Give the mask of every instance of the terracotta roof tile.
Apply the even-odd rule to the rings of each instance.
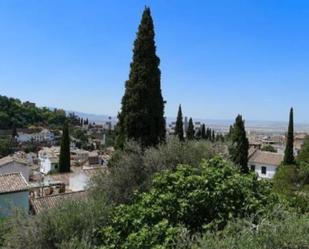
[[[41,213],[42,211],[56,207],[64,201],[79,201],[85,198],[86,198],[87,194],[85,191],[81,191],[77,192],[72,192],[53,195],[42,197],[31,199],[31,205],[35,214]]]
[[[0,175],[0,194],[12,192],[17,192],[27,190],[29,186],[27,182],[21,173],[8,173],[10,174],[6,174]]]
[[[277,153],[264,151],[258,150],[251,155],[249,159],[249,163],[255,163],[272,165],[279,166],[283,160],[284,155]]]

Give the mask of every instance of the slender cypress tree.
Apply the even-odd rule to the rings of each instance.
[[[291,108],[290,111],[289,120],[288,131],[286,141],[286,145],[284,157],[284,164],[293,164],[295,163],[294,152],[294,148],[293,150],[294,144],[294,127],[293,112],[293,108]]]
[[[63,173],[66,172],[70,172],[70,139],[69,134],[68,121],[65,121],[63,128],[62,136],[61,140],[61,144],[59,160],[59,172]]]
[[[249,172],[248,163],[248,155],[249,143],[246,134],[244,122],[241,115],[238,115],[233,126],[232,131],[231,137],[232,145],[229,147],[229,151],[231,159],[235,164],[239,166],[242,173],[247,173]]]
[[[211,141],[214,142],[215,142],[215,132],[216,131],[212,130]]]
[[[202,124],[201,134],[201,138],[204,139],[206,139],[206,133],[205,124]]]
[[[183,119],[181,105],[179,105],[177,117],[175,128],[175,135],[177,135],[180,141],[184,141],[184,136],[183,123]]]
[[[133,59],[130,68],[129,78],[125,84],[125,93],[122,99],[122,105],[121,110],[118,116],[119,123],[116,144],[118,147],[122,147],[126,140],[134,140],[139,142],[142,147],[154,146],[165,141],[165,132],[164,101],[161,92],[161,73],[159,67],[160,60],[156,54],[156,48],[154,38],[155,37],[153,21],[151,15],[150,9],[146,7],[143,13],[140,25],[139,26],[136,39],[134,43],[133,54]]]
[[[207,128],[206,133],[206,140],[211,140],[211,133],[212,133],[210,128]]]
[[[194,138],[195,133],[194,128],[193,121],[191,117],[189,120],[187,134],[187,139],[189,140],[193,140]]]

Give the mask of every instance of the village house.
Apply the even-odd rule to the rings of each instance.
[[[73,201],[75,202],[84,200],[87,196],[87,192],[83,191],[80,191],[76,192],[64,193],[53,195],[36,198],[32,198],[30,201],[30,209],[32,214],[38,214],[49,209],[55,208],[62,204],[65,201]]]
[[[38,142],[51,142],[55,140],[55,135],[51,131],[47,129],[43,129],[42,131],[33,133],[29,132],[25,132],[25,131],[16,133],[19,135],[16,138],[17,142],[23,143],[26,142],[33,142],[31,141]]]
[[[14,156],[7,156],[0,159],[0,175],[11,173],[17,173],[15,172],[21,173],[25,180],[29,181],[30,168],[28,163],[25,160],[18,158]]]
[[[45,147],[41,150],[38,153],[38,158],[40,166],[40,172],[44,174],[48,174],[51,171],[57,170],[58,168],[58,164],[60,152],[60,147],[56,146],[52,146],[54,147]]]
[[[4,174],[0,175],[0,217],[4,217],[10,215],[11,211],[15,208],[21,208],[27,211],[29,210],[29,199],[28,201],[29,193],[29,186],[26,180],[21,173],[10,173],[8,174]]]
[[[255,171],[258,175],[261,178],[270,179],[274,176],[279,165],[282,163],[283,159],[283,154],[258,150],[253,150],[255,151],[249,151],[249,155],[248,166],[251,171]]]

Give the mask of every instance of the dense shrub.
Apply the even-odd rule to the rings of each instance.
[[[82,247],[73,247],[73,245],[80,244],[89,244],[96,245],[95,232],[98,227],[104,226],[107,221],[108,215],[110,208],[104,201],[97,200],[95,201],[89,198],[87,201],[79,202],[67,202],[55,209],[49,210],[41,214],[34,216],[30,216],[19,212],[6,223],[10,230],[6,237],[5,244],[5,248],[24,249],[39,249],[70,248],[69,245],[73,248],[84,248]]]
[[[278,194],[287,201],[290,206],[297,209],[302,213],[309,212],[309,194],[308,185],[306,185],[304,180],[307,176],[307,170],[304,165],[299,166],[295,165],[281,165],[278,169],[273,179],[273,191]]]
[[[95,178],[93,184],[95,196],[99,193],[104,194],[110,202],[118,203],[118,204],[131,202],[136,190],[142,192],[147,190],[154,174],[155,173],[166,169],[170,169],[174,170],[178,164],[189,164],[195,167],[197,167],[203,159],[208,159],[217,154],[225,155],[226,149],[224,145],[220,143],[211,143],[203,141],[197,142],[187,142],[183,143],[176,139],[169,139],[166,144],[159,145],[157,148],[150,148],[144,151],[134,142],[128,143],[123,151],[116,151],[109,163],[109,167],[108,174],[102,174]]]
[[[276,210],[272,214],[265,217],[257,224],[253,224],[251,220],[245,219],[232,222],[222,231],[214,233],[206,233],[203,237],[192,249],[309,249],[309,220],[307,216],[299,216],[298,214],[280,210]]]
[[[156,175],[148,192],[137,195],[133,203],[129,205],[121,205],[115,209],[110,225],[102,229],[102,233],[104,248],[157,248],[153,246],[162,244],[166,245],[158,248],[172,248],[172,241],[183,228],[188,229],[191,233],[207,230],[213,230],[222,229],[230,219],[238,217],[244,217],[254,214],[262,213],[273,204],[275,199],[271,194],[271,188],[268,182],[259,181],[255,174],[241,175],[239,170],[229,163],[219,158],[215,158],[203,163],[200,167],[194,167],[187,165],[179,165],[175,171],[169,170],[164,171]]]

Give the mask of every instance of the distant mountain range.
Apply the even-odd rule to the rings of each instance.
[[[258,131],[256,132],[277,133],[283,133],[287,131],[288,123],[279,121],[260,121],[246,120],[246,129],[251,132]],[[113,124],[117,124],[117,117],[101,114],[103,115],[85,113],[76,111],[67,111],[68,114],[73,112],[80,117],[84,119],[87,119],[92,122],[99,123],[104,123],[111,120]],[[194,119],[193,118],[194,122],[198,122],[205,123],[207,126],[217,130],[223,131],[223,132],[228,130],[230,125],[233,124],[234,120],[204,119],[200,119],[196,118],[198,119]],[[296,132],[309,132],[309,123],[296,123],[294,126]],[[167,117],[167,124],[173,122],[177,119],[172,117]]]

